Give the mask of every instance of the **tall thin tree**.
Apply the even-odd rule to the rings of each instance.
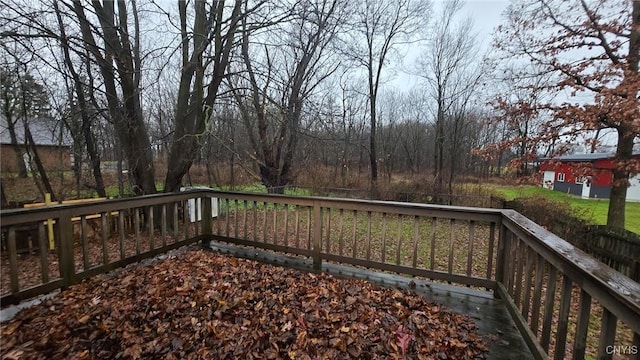
[[[378,173],[378,157],[376,140],[377,122],[377,102],[379,89],[384,81],[382,75],[392,53],[402,45],[412,42],[420,38],[421,30],[424,29],[430,12],[430,5],[429,1],[413,0],[400,0],[396,1],[378,0],[365,0],[354,3],[352,23],[353,28],[345,33],[345,42],[342,50],[357,66],[365,69],[368,85],[369,119],[370,130],[369,139],[369,160],[371,173],[370,184],[372,192],[376,192]]]
[[[463,6],[461,1],[456,0],[443,3],[440,15],[434,24],[426,47],[417,62],[417,74],[425,80],[428,91],[435,102],[435,115],[434,170],[434,190],[436,194],[443,192],[445,177],[445,144],[447,136],[445,129],[446,118],[452,118],[455,107],[468,103],[469,98],[478,84],[482,74],[481,59],[474,59],[478,51],[476,36],[473,30],[473,24],[470,18],[458,20],[459,13]]]

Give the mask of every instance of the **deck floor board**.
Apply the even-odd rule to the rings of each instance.
[[[322,271],[338,277],[363,279],[382,286],[388,287],[411,288],[415,291],[434,303],[442,305],[458,313],[467,315],[474,321],[479,332],[486,335],[495,335],[494,341],[488,340],[490,348],[487,359],[534,359],[532,355],[509,313],[503,300],[494,298],[493,292],[485,290],[432,282],[431,280],[415,278],[345,265],[323,262]],[[266,251],[248,247],[244,247],[215,242],[211,242],[210,249],[238,257],[252,259],[280,266],[286,266],[310,272],[314,272],[312,260],[307,258]]]

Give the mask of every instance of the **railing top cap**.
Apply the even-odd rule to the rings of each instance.
[[[306,196],[260,193],[253,193],[229,191],[211,189],[207,191],[213,194],[223,194],[233,196],[248,196],[260,198],[277,198],[283,200],[287,199],[300,200],[319,201],[329,203],[340,203],[365,204],[389,206],[389,205],[407,208],[440,209],[448,210],[458,212],[468,212],[501,215],[501,209],[474,207],[469,207],[446,205],[438,205],[422,203],[404,202],[381,200],[355,199],[351,198],[326,197],[316,196]]]
[[[577,270],[581,275],[582,279],[572,279],[572,281],[582,283],[588,281],[595,285],[608,290],[608,292],[613,293],[618,300],[622,301],[634,309],[636,313],[640,314],[640,283],[632,280],[626,276],[599,261],[592,256],[542,227],[514,210],[503,210],[504,217],[510,220],[524,232],[555,255],[557,259],[561,259],[562,263],[566,266],[570,266]],[[552,259],[545,259],[549,261]]]
[[[0,209],[0,216],[6,217],[28,213],[34,214],[39,213],[71,209],[93,208],[97,206],[115,207],[119,204],[134,204],[126,207],[135,207],[139,206],[160,204],[172,201],[180,200],[189,198],[196,194],[203,196],[210,192],[204,189],[187,189],[183,191],[171,193],[161,193],[124,198],[104,199],[93,201],[88,201],[76,203],[64,204],[55,203],[39,207],[28,208]],[[172,200],[163,201],[169,198]]]

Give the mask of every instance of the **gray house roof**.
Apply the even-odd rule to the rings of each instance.
[[[613,153],[589,153],[585,154],[574,154],[561,156],[559,159],[563,161],[590,161],[602,159],[612,158],[616,155]]]
[[[572,161],[576,162],[585,161],[592,161],[602,159],[607,159],[615,157],[615,153],[589,153],[585,154],[577,154],[565,155],[557,157],[545,157],[538,159],[542,161],[549,160]],[[640,153],[633,152],[633,156],[639,156]]]
[[[61,124],[58,122],[50,118],[34,118],[28,120],[30,130],[33,138],[36,145],[47,146],[69,146],[72,142],[70,137],[66,129],[62,129],[62,137],[61,134]],[[0,144],[11,144],[11,141],[7,121],[4,116],[0,116]],[[19,144],[25,144],[25,131],[23,119],[19,119],[15,126],[16,136]]]

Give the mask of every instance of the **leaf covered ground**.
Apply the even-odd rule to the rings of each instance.
[[[314,274],[224,255],[201,249],[193,249],[144,266],[137,266],[89,279],[40,304],[24,310],[11,320],[0,325],[0,347],[3,359],[83,359],[145,358],[192,359],[289,359],[346,359],[466,359],[483,358],[488,346],[469,318],[429,302],[413,292],[379,287],[364,281],[339,279],[326,274]]]

